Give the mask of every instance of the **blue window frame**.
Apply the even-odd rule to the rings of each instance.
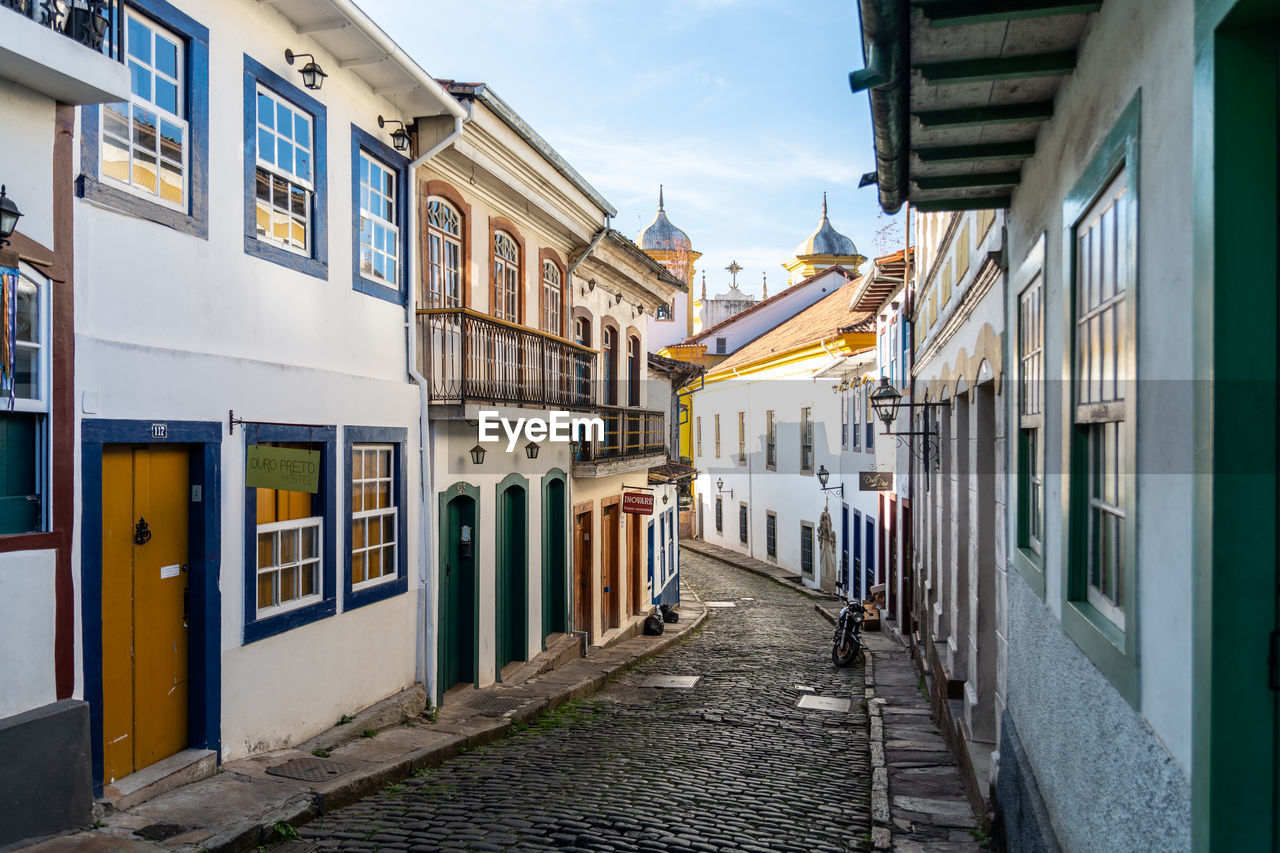
[[[360,292],[404,306],[408,292],[406,283],[408,247],[407,202],[409,198],[407,159],[375,137],[352,125],[352,263],[353,287]]]
[[[344,428],[344,489],[346,500],[343,588],[345,611],[406,592],[409,570],[406,547],[408,506],[404,464],[407,430],[402,428],[360,427],[353,426]]]
[[[247,55],[244,59],[243,99],[244,119],[244,245],[245,253],[318,278],[328,277],[327,206],[327,119],[324,105]]]
[[[248,447],[261,443],[284,443],[305,445],[321,452],[318,492],[312,497],[311,516],[294,525],[278,522],[259,524],[258,502],[260,489],[245,487],[244,618],[243,642],[247,644],[332,615],[336,612],[335,527],[337,520],[335,490],[332,483],[333,458],[336,442],[336,429],[332,426],[313,427],[269,425],[246,425],[245,439],[246,471]],[[287,583],[296,584],[290,593],[283,592],[286,580],[270,576],[287,574],[306,577],[320,589],[304,586],[302,581],[290,579]],[[260,585],[275,584],[276,590],[264,596],[263,607],[259,607]],[[311,544],[305,541],[317,531]]]
[[[876,584],[875,543],[875,519],[868,514],[864,517],[865,527],[865,558],[863,568],[863,572],[866,594],[869,594],[870,588]]]
[[[133,99],[120,104],[86,105],[81,110],[81,174],[77,181],[77,195],[104,207],[163,225],[205,240],[208,235],[208,142],[209,138],[208,29],[163,0],[130,0],[125,5],[125,47],[132,76]]]

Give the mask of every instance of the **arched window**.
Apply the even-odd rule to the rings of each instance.
[[[618,402],[618,395],[617,391],[619,351],[618,333],[616,329],[606,326],[603,331],[602,337],[604,361],[604,374],[603,378],[604,386],[604,405],[616,406]]]
[[[563,297],[562,278],[560,270],[556,263],[550,260],[543,260],[542,292],[542,330],[557,335],[562,335],[561,318],[561,304]]]
[[[516,241],[506,232],[498,231],[494,233],[493,286],[494,301],[492,314],[496,317],[511,322],[518,322],[519,290],[520,248]]]
[[[432,308],[460,308],[463,303],[462,217],[453,206],[439,198],[430,198],[427,205],[427,235],[428,249],[427,292],[423,307]]]
[[[629,335],[627,342],[628,392],[628,404],[633,407],[640,407],[640,381],[641,367],[640,344],[638,337]]]

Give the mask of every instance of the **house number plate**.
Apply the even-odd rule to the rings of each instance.
[[[158,423],[151,425],[151,434],[153,439],[163,439],[167,438],[167,424]]]

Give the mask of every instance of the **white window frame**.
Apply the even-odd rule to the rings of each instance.
[[[127,105],[129,140],[123,140],[107,131],[112,104],[103,105],[98,126],[99,176],[104,180],[150,202],[185,213],[188,209],[190,190],[190,128],[188,119],[184,117],[187,108],[186,67],[187,40],[151,18],[126,7],[123,50],[127,68],[137,64],[151,75],[153,96],[156,76],[176,87],[176,113],[158,106],[153,99],[145,99],[131,92],[130,100],[121,103]],[[182,130],[181,200],[166,199],[161,194],[161,163],[172,159],[161,156],[161,127],[157,119],[156,135],[155,164],[156,188],[153,192],[133,181],[135,149],[134,112],[138,106],[177,126]],[[136,21],[152,33],[151,60],[147,65],[129,53],[129,21]],[[128,181],[108,174],[105,157],[108,141],[114,139],[128,148]],[[154,44],[156,33],[176,45],[176,78],[155,66]]]
[[[365,562],[365,580],[351,585],[353,592],[395,581],[400,575],[399,556],[400,544],[397,538],[399,531],[399,507],[396,502],[396,449],[393,444],[357,443],[352,445],[352,453],[361,452],[388,453],[387,477],[362,477],[358,480],[353,476],[351,484],[352,504],[350,515],[351,523],[377,518],[390,518],[393,537],[390,541],[382,541],[374,546],[369,546],[366,527],[365,545],[359,549],[355,547],[354,528],[352,532],[352,566],[357,553],[367,553],[372,550],[384,550],[389,547],[393,556],[392,571],[384,573],[375,578],[368,578],[368,562]],[[389,507],[354,510],[355,487],[358,482],[361,486],[382,483],[387,482]],[[362,474],[366,472],[362,463]]]
[[[303,257],[311,257],[313,253],[315,222],[315,198],[314,175],[317,147],[315,115],[260,82],[256,86],[254,104],[255,115],[254,134],[255,172],[260,169],[273,179],[279,179],[305,190],[305,247],[298,247],[290,240],[279,240],[273,237],[269,228],[266,233],[256,229],[257,240]],[[309,174],[305,178],[293,171],[284,171],[273,162],[263,159],[259,137],[263,131],[269,132],[274,140],[279,139],[280,135],[274,125],[278,117],[280,104],[297,115],[305,116],[309,123]],[[273,118],[273,128],[266,128],[261,123],[261,117],[258,113],[260,98],[265,96],[277,105]],[[280,209],[275,206],[273,181],[272,201],[267,202],[270,213]],[[255,173],[255,209],[264,203],[257,195]],[[295,217],[287,204],[283,212],[291,221]]]
[[[36,269],[25,263],[20,263],[17,288],[35,289],[37,317],[34,330],[37,340],[27,344],[15,343],[16,347],[34,351],[37,375],[34,385],[34,397],[17,396],[16,389],[11,409],[7,400],[0,400],[0,411],[40,415],[36,433],[36,459],[31,461],[36,470],[36,492],[40,497],[40,518],[37,533],[50,531],[51,516],[50,485],[52,481],[51,425],[50,403],[52,386],[52,352],[51,281]]]
[[[265,534],[273,534],[275,563],[267,568],[256,566],[254,592],[256,600],[261,576],[266,573],[276,573],[278,591],[278,575],[286,568],[297,566],[300,570],[304,564],[314,564],[316,575],[316,589],[313,594],[298,597],[288,602],[262,607],[260,601],[255,600],[256,619],[264,619],[311,605],[322,601],[324,596],[324,533],[322,516],[312,516],[304,518],[256,525],[255,539]],[[299,559],[282,566],[279,560],[279,534],[288,531],[309,529],[314,527],[316,531],[316,549],[314,557],[306,560]]]
[[[361,221],[360,232],[360,275],[372,281],[379,281],[398,288],[401,282],[402,257],[400,239],[400,229],[397,223],[401,209],[398,194],[399,172],[361,147],[359,154],[362,165],[360,180],[361,196],[359,200]],[[372,255],[379,255],[392,262],[393,277],[379,279],[373,263],[366,269],[364,259],[366,250]],[[371,209],[365,201],[376,197],[381,202],[390,202],[392,218],[388,219]],[[391,195],[387,196],[382,190],[374,187],[371,181],[375,169],[389,182]],[[392,255],[385,248],[380,250],[375,247],[377,228],[383,228],[390,236],[390,240],[384,239],[384,247],[390,245],[396,254]],[[365,216],[372,221],[371,235],[374,239],[374,243],[366,243],[364,237],[364,226]]]

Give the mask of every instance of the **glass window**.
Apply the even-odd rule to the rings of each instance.
[[[313,183],[312,159],[313,151],[312,117],[265,87],[258,86],[256,97],[256,233],[259,240],[301,255],[311,255]]]
[[[0,531],[0,535],[38,532],[46,529],[50,357],[49,281],[32,268],[24,266],[20,270],[0,267],[0,307],[10,308],[0,313],[0,355],[8,348],[12,354],[11,366],[0,356]]]
[[[812,578],[814,574],[814,528],[812,524],[801,522],[800,552],[801,558],[801,572],[803,576]]]
[[[397,172],[361,149],[360,156],[360,271],[363,276],[395,286],[399,284],[400,256],[399,202],[397,198]]]
[[[715,525],[717,533],[723,533],[723,501],[722,497],[718,496],[715,499]]]
[[[462,282],[463,273],[462,250],[462,215],[451,205],[442,199],[432,197],[427,204],[427,298],[420,304],[428,308],[457,308],[463,305]]]
[[[518,322],[520,250],[515,240],[505,232],[497,231],[494,236],[493,281],[494,300],[493,316],[512,322]]]
[[[105,105],[102,111],[100,176],[127,187],[133,192],[170,207],[185,211],[187,206],[188,122],[186,115],[185,41],[150,19],[128,9],[124,30],[124,50],[131,77],[131,96],[130,101]]]
[[[324,521],[318,495],[294,491],[257,488],[256,492],[257,580],[256,612],[258,619],[318,602],[322,599],[321,561]],[[309,449],[308,445],[269,443],[273,446]]]
[[[776,469],[776,437],[777,433],[776,414],[772,409],[766,412],[766,467],[770,469]]]
[[[562,278],[560,268],[552,261],[546,259],[543,263],[542,286],[543,291],[542,310],[542,329],[552,334],[561,335],[561,308],[563,296]]]
[[[696,450],[696,454],[699,458],[703,455],[702,444],[702,416],[697,416],[695,426]]]
[[[852,423],[850,432],[852,449],[858,449],[861,444],[861,406],[862,384],[855,380],[850,392],[850,402]]]
[[[398,576],[397,547],[398,511],[394,478],[394,447],[387,445],[353,445],[351,453],[352,480],[351,491],[351,582],[353,588],[384,582]]]
[[[813,427],[810,407],[805,407],[801,409],[800,426],[800,464],[802,472],[813,472]]]
[[[719,458],[721,454],[720,425],[720,415],[716,414],[714,417],[714,437],[715,457]]]
[[[739,510],[739,536],[741,544],[747,544],[748,540],[748,523],[749,517],[748,506],[744,503],[740,503]]]
[[[741,464],[745,464],[746,460],[746,437],[745,412],[738,412],[738,450],[737,461]]]
[[[1018,339],[1019,357],[1019,426],[1020,430],[1019,469],[1020,518],[1019,523],[1020,546],[1029,549],[1037,555],[1042,554],[1044,511],[1043,460],[1044,456],[1043,437],[1044,412],[1043,407],[1043,302],[1041,277],[1038,273],[1019,297]]]
[[[766,515],[766,544],[767,556],[775,559],[777,555],[776,540],[776,529],[777,523],[776,514],[769,511]]]

